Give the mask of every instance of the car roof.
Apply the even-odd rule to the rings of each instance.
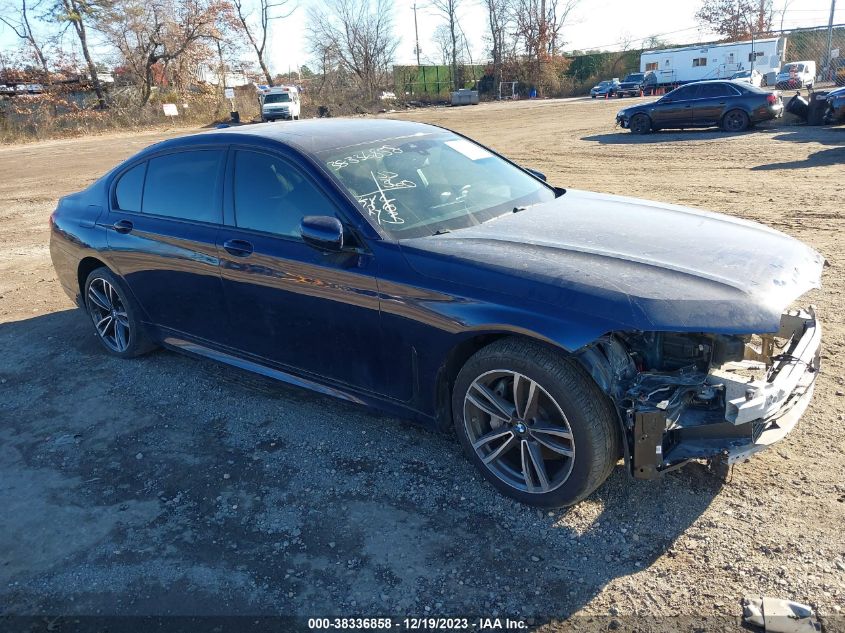
[[[151,150],[212,144],[213,142],[260,144],[276,142],[291,146],[305,153],[316,154],[327,151],[399,138],[444,133],[444,129],[436,126],[410,121],[382,118],[319,118],[296,121],[244,125],[206,131],[201,133],[176,138],[151,146]]]
[[[679,88],[696,85],[715,84],[729,84],[745,90],[751,85],[745,82],[741,82],[729,79],[712,79],[710,80],[704,80],[689,82],[679,86]]]

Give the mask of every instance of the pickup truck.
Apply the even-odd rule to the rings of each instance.
[[[631,73],[625,77],[619,86],[616,93],[618,97],[633,96],[640,96],[640,94],[652,94],[658,83],[656,74],[651,71],[643,72]]]

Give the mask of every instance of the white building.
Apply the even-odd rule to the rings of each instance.
[[[702,80],[727,78],[739,70],[750,70],[752,67],[764,75],[779,70],[784,59],[786,44],[786,36],[748,41],[664,49],[642,52],[640,64],[640,72],[652,71],[656,73],[660,84],[671,84]]]

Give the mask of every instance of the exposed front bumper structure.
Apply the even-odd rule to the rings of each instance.
[[[762,349],[758,352],[749,349],[744,360],[711,369],[703,378],[693,375],[676,377],[665,399],[655,405],[632,410],[634,443],[632,458],[633,474],[639,478],[652,478],[667,470],[693,459],[719,458],[730,464],[743,460],[784,438],[795,426],[809,405],[819,367],[821,330],[813,309],[787,312],[782,316],[780,330],[775,334],[762,337]],[[699,409],[693,404],[702,394],[720,405]],[[750,377],[748,370],[765,368],[764,377]],[[787,341],[781,349],[776,346],[775,340]],[[770,364],[763,365],[763,359],[770,359]]]

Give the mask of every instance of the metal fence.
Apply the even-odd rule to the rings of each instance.
[[[768,36],[784,37],[786,41],[783,63],[809,61],[814,62],[816,69],[816,85],[826,85],[836,83],[845,84],[845,24],[838,24],[829,29],[827,25],[811,28],[776,31]]]
[[[420,66],[393,66],[393,73],[394,85],[397,95],[402,95],[407,99],[430,100],[447,100],[455,85],[452,75],[452,68],[448,65],[422,65]],[[482,65],[458,65],[458,83],[460,88],[477,88],[479,82],[484,76],[486,67]]]

